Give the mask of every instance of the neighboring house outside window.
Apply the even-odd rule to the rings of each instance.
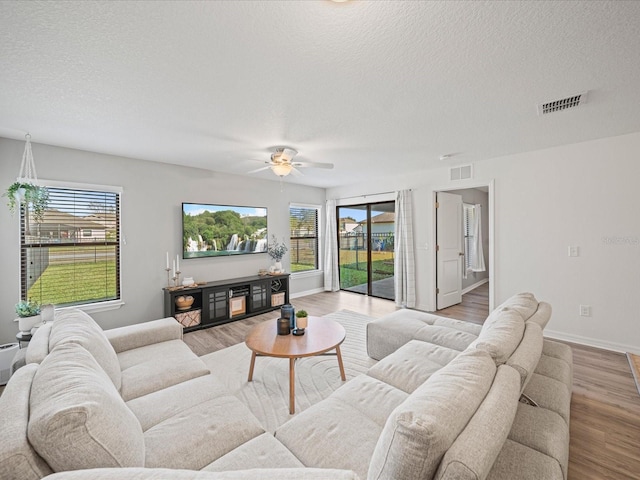
[[[120,277],[120,203],[121,189],[117,187],[87,186],[41,181],[49,190],[49,204],[40,223],[35,221],[31,212],[23,207],[21,211],[20,234],[21,278],[21,298],[37,301],[43,304],[51,303],[59,307],[77,305],[102,305],[121,302]]]
[[[320,207],[316,206],[302,205],[290,205],[290,252],[291,273],[317,270],[320,268],[319,255],[320,248],[319,235],[319,229]]]

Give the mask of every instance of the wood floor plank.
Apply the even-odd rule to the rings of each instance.
[[[640,480],[640,400],[628,361],[623,354],[575,344],[568,344],[572,348],[574,360],[574,376],[571,411],[570,432],[569,480]],[[297,309],[305,309],[311,315],[322,316],[344,308],[377,318],[396,310],[394,302],[348,292],[326,292],[291,300]],[[273,318],[277,312],[266,314],[201,331],[185,334],[185,341],[199,356],[243,341],[249,329],[258,322]],[[463,296],[463,304],[436,312],[437,314],[481,324],[488,315],[488,283]]]

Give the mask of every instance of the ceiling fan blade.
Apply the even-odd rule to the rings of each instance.
[[[334,165],[331,163],[308,162],[307,162],[292,162],[292,165],[299,167],[320,168],[329,169],[333,169]]]
[[[261,168],[260,168],[247,172],[247,174],[251,174],[266,170],[270,169],[272,167],[270,166],[266,166]]]
[[[294,167],[292,167],[291,172],[292,175],[297,176],[304,176],[304,174],[299,170]]]

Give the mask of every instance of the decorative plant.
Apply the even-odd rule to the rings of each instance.
[[[272,235],[272,241],[269,246],[267,252],[271,258],[277,262],[280,262],[285,253],[289,250],[283,243],[278,243],[275,235]]]
[[[29,300],[23,300],[16,304],[15,309],[16,312],[19,317],[24,318],[33,316],[41,314],[41,308],[39,303],[35,301]]]
[[[12,215],[23,201],[28,206],[30,203],[35,220],[40,223],[43,219],[44,213],[48,205],[49,197],[49,193],[46,187],[39,186],[26,182],[14,182],[7,190],[4,195],[8,198],[8,205]]]
[[[296,312],[296,317],[301,318],[307,317],[308,315],[308,313],[304,310],[300,310]]]

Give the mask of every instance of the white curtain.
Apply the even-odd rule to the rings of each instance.
[[[395,303],[399,306],[409,308],[415,307],[415,278],[414,251],[412,221],[412,197],[411,190],[397,191],[395,211],[395,221],[394,234],[395,238],[394,249],[394,275]]]
[[[471,244],[471,261],[470,270],[473,272],[483,272],[486,270],[485,266],[482,242],[481,213],[481,204],[474,204],[474,212],[473,219],[474,223],[472,227],[473,235],[473,241]]]
[[[336,211],[336,200],[326,200],[326,206],[325,239],[324,243],[325,247],[324,266],[324,291],[336,291],[340,290],[338,263],[337,230]]]

